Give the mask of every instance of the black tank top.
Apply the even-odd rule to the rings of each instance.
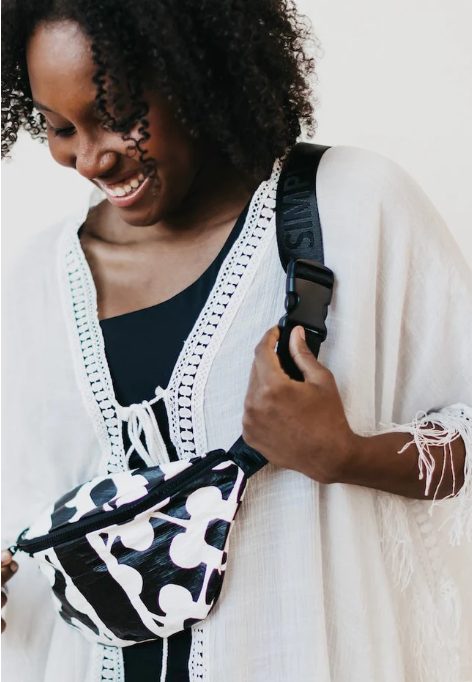
[[[192,329],[212,289],[223,261],[240,234],[248,211],[248,206],[238,219],[223,248],[208,269],[194,283],[172,298],[154,306],[101,321],[106,354],[117,400],[121,405],[125,406],[154,398],[157,385],[164,388],[168,385],[175,364],[185,341]],[[125,682],[160,682],[162,669],[163,641],[159,639],[154,641],[123,648]],[[166,682],[189,682],[188,666],[191,643],[191,630],[186,630],[168,638]],[[170,440],[168,422],[164,402],[160,400],[152,406],[171,460],[177,459],[175,448]],[[133,454],[130,459],[130,468],[139,468],[144,465],[139,456]],[[129,445],[125,428],[123,434],[126,449]]]

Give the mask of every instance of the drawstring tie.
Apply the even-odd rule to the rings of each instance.
[[[119,419],[127,422],[127,433],[131,444],[125,456],[127,465],[129,466],[129,460],[134,450],[138,454],[147,466],[153,466],[164,463],[168,461],[168,456],[167,449],[161,434],[152,406],[165,397],[167,393],[165,388],[157,387],[155,392],[157,396],[149,401],[145,401],[125,407],[117,405],[117,415]],[[144,431],[144,444],[140,437]]]

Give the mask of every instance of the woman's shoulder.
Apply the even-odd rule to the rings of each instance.
[[[317,181],[317,195],[323,232],[332,234],[332,243],[351,249],[354,257],[359,250],[365,254],[368,248],[376,248],[388,258],[402,258],[405,253],[427,248],[430,255],[436,253],[438,258],[443,258],[446,253],[454,260],[464,260],[453,237],[431,200],[415,179],[396,162],[376,152],[350,146],[330,147],[321,160]]]
[[[425,196],[423,191],[416,181],[397,163],[379,153],[358,147],[341,145],[332,147],[324,154],[320,167],[318,182],[326,192],[340,196],[346,201],[350,198],[354,199],[358,209],[362,209],[364,200],[370,205],[373,203],[384,205],[390,201],[392,197],[418,195]]]

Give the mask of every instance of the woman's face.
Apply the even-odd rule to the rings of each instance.
[[[157,178],[145,177],[138,153],[126,150],[130,143],[122,141],[122,134],[105,129],[98,118],[95,107],[96,88],[92,80],[96,68],[92,61],[91,42],[77,24],[68,21],[42,24],[37,27],[27,46],[27,60],[32,95],[37,107],[46,118],[50,151],[55,160],[62,165],[72,168],[106,192],[108,200],[126,223],[139,226],[151,225],[178,211],[191,192],[202,164],[203,154],[201,148],[175,119],[168,103],[154,92],[146,92],[145,97],[149,107],[148,116],[150,138],[142,147],[157,164]],[[139,140],[138,132],[134,130],[130,133]]]

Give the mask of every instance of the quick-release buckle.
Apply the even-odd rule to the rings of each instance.
[[[287,270],[285,307],[287,312],[279,322],[279,326],[293,328],[299,324],[307,330],[317,335],[321,341],[325,340],[327,333],[325,322],[329,305],[331,301],[334,282],[334,274],[330,269],[323,265],[314,261],[302,259],[289,261]]]

